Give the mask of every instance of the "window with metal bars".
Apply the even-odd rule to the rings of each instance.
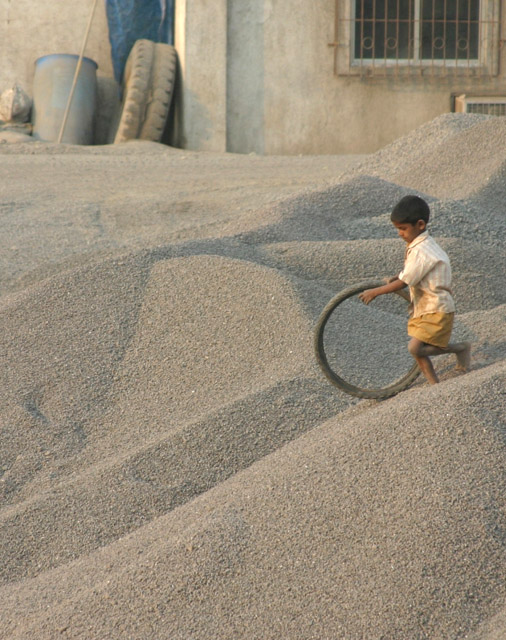
[[[421,61],[426,60],[478,60],[479,38],[480,0],[420,0],[363,0],[355,0],[354,59],[380,59]]]
[[[437,74],[448,68],[466,70],[474,74],[496,75],[498,71],[498,58],[501,45],[499,16],[501,0],[336,0],[336,33],[333,45],[336,49],[336,72],[349,74],[358,68],[363,72],[372,73],[382,69],[418,68],[431,69]]]

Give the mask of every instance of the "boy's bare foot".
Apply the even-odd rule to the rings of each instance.
[[[461,343],[462,349],[456,352],[457,364],[456,369],[457,371],[466,372],[470,370],[471,364],[471,343],[467,342]]]

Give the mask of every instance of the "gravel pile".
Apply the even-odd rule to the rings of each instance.
[[[177,639],[452,639],[495,640],[506,635],[506,383],[505,205],[506,127],[502,118],[448,115],[435,120],[368,158],[265,158],[182,152],[147,143],[90,149],[36,143],[2,146],[1,237],[5,263],[0,280],[0,424],[2,442],[0,464],[0,638]],[[434,213],[431,230],[451,257],[458,310],[455,335],[473,340],[473,370],[465,375],[454,374],[452,357],[435,360],[443,383],[431,388],[421,378],[408,390],[384,402],[357,400],[331,386],[317,368],[313,353],[313,326],[324,305],[337,291],[356,282],[398,273],[405,249],[388,220],[393,203],[408,192],[427,197]],[[403,314],[351,305],[346,311],[346,330],[339,336],[342,367],[350,373],[366,362],[371,380],[387,379],[405,356],[404,334],[392,349],[383,337],[403,334]]]

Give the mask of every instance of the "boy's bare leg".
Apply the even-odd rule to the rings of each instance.
[[[467,342],[463,342],[461,343],[451,344],[447,346],[452,348],[452,352],[456,354],[457,362],[456,370],[466,372],[470,370],[471,366],[471,343]]]
[[[445,348],[434,346],[420,341],[416,341],[421,344],[416,346],[416,353],[420,356],[433,356],[452,353],[456,354],[457,362],[456,370],[465,372],[470,369],[471,359],[471,345],[469,342],[451,343]]]
[[[439,380],[431,361],[428,355],[438,355],[434,353],[428,353],[425,347],[429,347],[431,346],[413,337],[408,344],[408,349],[413,358],[414,358],[423,374],[430,384],[437,384]]]
[[[470,367],[471,344],[467,342],[456,343],[450,344],[444,348],[431,345],[423,342],[413,337],[408,344],[408,350],[416,361],[424,375],[430,384],[437,384],[439,381],[429,357],[451,353],[455,353],[457,358],[457,370],[462,371],[468,371]]]
[[[417,363],[424,376],[431,385],[439,383],[439,379],[435,371],[431,361],[429,357],[413,356]]]

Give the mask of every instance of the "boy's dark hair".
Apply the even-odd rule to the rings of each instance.
[[[407,195],[398,202],[393,209],[391,215],[391,221],[403,224],[416,224],[417,220],[422,220],[426,223],[428,223],[430,215],[430,210],[428,204],[421,197],[413,195]]]

